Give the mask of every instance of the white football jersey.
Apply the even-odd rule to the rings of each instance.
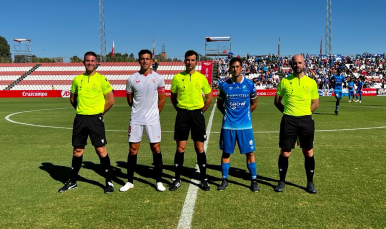
[[[127,81],[126,94],[132,94],[133,99],[133,103],[132,107],[131,114],[130,124],[149,125],[159,123],[158,96],[158,90],[160,89],[164,90],[165,84],[163,77],[157,73],[152,71],[147,75],[143,75],[137,72],[130,76]]]

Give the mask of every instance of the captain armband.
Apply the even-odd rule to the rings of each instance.
[[[158,93],[164,93],[165,91],[165,86],[161,87],[158,87],[157,89]]]
[[[255,92],[251,93],[250,96],[251,99],[255,99],[257,96],[256,90]]]

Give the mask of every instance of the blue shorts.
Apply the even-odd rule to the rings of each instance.
[[[255,145],[253,133],[253,129],[236,130],[222,129],[221,128],[220,138],[219,149],[226,153],[233,154],[235,148],[236,142],[236,140],[239,147],[240,153],[243,154],[249,153],[255,151]]]
[[[357,90],[356,93],[358,95],[362,95],[362,90]]]
[[[354,95],[354,91],[349,90],[351,91],[348,92],[350,93],[348,94],[353,96]]]
[[[336,99],[337,98],[338,99],[342,99],[342,91],[334,91]]]

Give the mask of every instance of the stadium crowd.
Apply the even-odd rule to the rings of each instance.
[[[316,81],[319,89],[327,89],[331,88],[331,79],[340,67],[347,80],[351,77],[356,81],[360,76],[363,79],[365,88],[384,88],[385,80],[386,68],[385,64],[386,60],[385,54],[373,54],[365,53],[361,55],[352,55],[348,56],[334,55],[330,56],[320,55],[311,55],[302,53],[306,63],[305,73]],[[243,75],[255,82],[255,85],[262,89],[267,89],[276,88],[282,78],[292,73],[290,66],[292,56],[265,55],[257,56],[248,55],[243,60]],[[219,58],[215,62],[218,68],[218,80],[222,81],[230,76],[229,65],[229,61],[231,56],[223,58]]]

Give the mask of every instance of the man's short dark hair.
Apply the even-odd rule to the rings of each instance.
[[[185,54],[185,59],[189,56],[195,55],[196,57],[196,62],[198,59],[198,53],[196,51],[192,50],[188,50]]]
[[[140,51],[139,51],[138,55],[139,59],[143,54],[150,54],[152,60],[153,57],[152,52],[150,50],[144,49]]]
[[[96,53],[92,51],[89,51],[85,53],[84,56],[84,60],[86,56],[90,55],[95,57],[96,59],[97,57]]]
[[[239,62],[241,67],[242,65],[242,60],[240,58],[236,57],[235,57],[231,59],[229,65],[230,66],[232,66],[235,62]]]

